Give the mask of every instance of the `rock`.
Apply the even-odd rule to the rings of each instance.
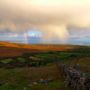
[[[26,86],[24,89],[25,90],[27,90]]]
[[[44,79],[41,79],[37,82],[42,83],[46,82],[45,81]]]
[[[33,87],[33,86],[38,84],[38,82],[33,82],[28,85],[29,87]]]
[[[46,79],[48,80],[41,79],[37,82],[42,83],[46,85],[48,85],[48,83],[54,81],[51,79]]]
[[[37,85],[38,83],[37,82],[33,82],[33,85]]]

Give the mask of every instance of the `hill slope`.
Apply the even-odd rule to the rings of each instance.
[[[59,51],[63,51],[74,48],[70,46],[64,46],[50,45],[37,45],[23,44],[17,44],[8,42],[0,41],[0,58],[6,57],[4,58],[9,57],[22,56],[24,54],[30,54],[39,53],[43,51],[41,50],[46,50]]]

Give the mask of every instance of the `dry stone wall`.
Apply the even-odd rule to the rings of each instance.
[[[87,77],[90,77],[88,74],[78,71],[75,69],[71,67],[68,67],[67,65],[59,63],[58,66],[58,68],[62,69],[63,72],[65,77],[65,86],[67,87],[71,87],[76,89],[74,90],[90,90],[90,78]]]

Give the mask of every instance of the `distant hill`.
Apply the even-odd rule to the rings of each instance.
[[[18,44],[11,43],[7,42],[0,41],[0,58],[6,58],[10,57],[21,56],[25,54],[30,54],[37,53],[41,53],[39,52],[41,51],[32,49],[25,47],[27,46],[24,47]]]
[[[8,42],[0,41],[0,58],[2,58],[6,57],[4,58],[9,57],[22,56],[22,55],[27,54],[41,53],[43,49],[44,50],[57,51],[63,51],[68,50],[74,48],[73,46],[64,46],[60,45],[62,46],[58,45],[39,45],[25,44],[20,44],[12,43]]]
[[[8,42],[0,41],[0,47],[4,46],[7,47],[20,47],[16,44]]]

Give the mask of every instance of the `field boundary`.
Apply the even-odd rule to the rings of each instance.
[[[90,90],[90,77],[89,79],[90,75],[87,74],[82,72],[78,71],[75,69],[71,67],[68,67],[67,65],[60,63],[58,63],[58,67],[60,71],[61,72],[62,72],[65,79],[65,87],[68,87],[75,88],[75,90]]]

